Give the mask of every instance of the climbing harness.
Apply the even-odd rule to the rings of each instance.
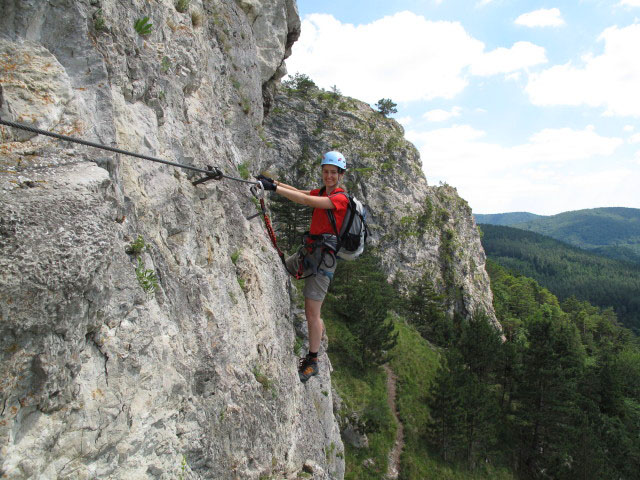
[[[0,118],[0,125],[3,125],[58,139],[113,152],[154,162],[194,171],[205,174],[206,176],[192,182],[194,186],[212,179],[217,180],[224,178],[254,185],[259,182],[246,180],[226,175],[217,167],[207,166],[206,170],[204,169],[162,159],[132,152],[117,148],[77,138],[59,134],[23,124],[5,120]]]
[[[336,261],[335,256],[332,252],[336,250],[336,241],[334,235],[313,235],[305,234],[303,244],[296,254],[300,256],[297,271],[292,272],[287,264],[284,252],[280,248],[277,243],[277,238],[269,217],[266,207],[265,200],[265,189],[261,182],[250,187],[250,191],[259,202],[266,229],[273,246],[277,252],[281,260],[286,271],[292,276],[297,279],[306,279],[321,272],[320,266],[324,263],[328,268],[332,268],[335,263],[329,265],[325,260],[328,251],[334,262]],[[323,249],[317,262],[313,257],[317,248]],[[305,266],[310,272],[308,275],[304,276]],[[249,220],[259,215],[260,213],[247,218]]]

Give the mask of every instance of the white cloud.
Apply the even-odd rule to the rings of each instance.
[[[422,117],[431,122],[443,122],[460,115],[462,109],[458,106],[454,106],[450,111],[439,109],[431,110],[427,112]]]
[[[477,59],[471,66],[471,73],[481,76],[486,76],[503,73],[508,73],[525,68],[547,62],[547,60],[544,48],[525,41],[516,42],[510,49],[501,47],[486,53]]]
[[[461,92],[468,84],[470,71],[478,75],[489,75],[511,72],[546,61],[544,50],[528,42],[518,42],[510,48],[501,48],[486,53],[484,43],[470,36],[459,22],[431,21],[405,10],[364,25],[345,24],[328,14],[310,14],[303,19],[300,39],[293,45],[293,55],[286,61],[289,74],[299,72],[309,75],[320,87],[328,88],[336,84],[343,94],[361,99],[373,104],[381,98],[391,98],[396,102],[403,102],[441,98],[449,99]]]
[[[583,66],[575,66],[570,63],[555,66],[530,76],[526,91],[534,105],[561,105],[603,107],[606,115],[640,116],[640,96],[637,91],[640,80],[640,58],[637,47],[640,43],[640,24],[634,24],[625,28],[609,27],[598,38],[605,43],[604,52],[598,56],[585,56]]]
[[[465,88],[468,82],[464,70],[477,57],[482,54],[484,45],[467,34],[463,27],[457,22],[433,22],[410,12],[405,11],[362,25],[343,24],[330,15],[314,14],[308,16],[303,20],[301,38],[294,44],[292,56],[287,60],[288,71],[305,73],[321,86],[336,84],[343,93],[373,103],[382,98],[391,98],[397,102],[440,97],[451,98]]]
[[[639,133],[632,135],[629,139],[629,143],[640,143],[640,133]]]
[[[516,24],[528,27],[556,27],[565,25],[565,22],[558,8],[553,8],[549,9],[541,9],[520,15],[515,21]]]
[[[468,200],[475,212],[486,213],[525,210],[531,211],[531,204],[539,207],[534,213],[546,214],[557,213],[564,209],[575,209],[610,205],[612,198],[620,198],[616,190],[625,194],[629,204],[637,203],[633,196],[632,189],[624,186],[625,182],[636,180],[640,183],[640,172],[626,172],[627,177],[609,176],[607,162],[598,162],[598,159],[610,157],[624,142],[621,138],[600,136],[592,126],[579,130],[566,128],[541,130],[533,135],[523,144],[507,147],[486,140],[486,133],[467,125],[455,125],[451,127],[420,132],[407,130],[406,135],[420,150],[426,176],[431,184],[444,181],[457,187],[462,197]],[[586,162],[596,162],[598,173],[591,176],[581,174],[582,182],[572,180],[571,186],[567,187],[567,178],[576,176],[565,173],[569,169],[574,169],[581,173]],[[600,187],[599,192],[605,192],[593,198],[586,198],[590,191],[583,190],[585,183],[595,190],[597,178],[605,178],[611,183]],[[597,199],[600,204],[590,203]]]
[[[604,166],[594,171],[586,172],[577,171],[574,175],[567,175],[563,180],[564,191],[559,193],[567,203],[567,210],[586,208],[617,206],[625,205],[632,206],[637,205],[637,186],[640,176],[638,169],[632,169],[625,167],[609,168]]]
[[[544,129],[532,135],[527,143],[510,147],[479,141],[487,134],[468,125],[455,125],[451,127],[432,130],[424,132],[410,131],[406,133],[407,138],[425,151],[429,157],[436,156],[456,164],[482,161],[484,167],[500,169],[509,165],[523,165],[545,163],[561,163],[599,156],[609,156],[624,142],[621,138],[600,136],[591,125],[583,130],[575,130],[570,128],[552,129]]]
[[[627,132],[631,132],[635,130],[635,126],[633,125],[625,125],[624,127],[624,131]]]
[[[615,137],[603,137],[597,134],[591,125],[583,130],[574,130],[569,128],[555,129],[545,129],[531,136],[528,144],[512,148],[514,153],[524,161],[533,162],[562,162],[573,161],[598,156],[609,156],[623,143],[622,139]]]
[[[640,7],[640,0],[621,0],[621,2],[617,5],[620,6],[639,7]]]

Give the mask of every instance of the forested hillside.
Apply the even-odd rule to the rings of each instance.
[[[502,266],[533,278],[563,300],[573,295],[603,308],[612,307],[623,324],[636,331],[640,330],[640,266],[603,257],[571,246],[548,237],[535,233],[509,227],[482,224],[480,227],[483,231],[482,242],[488,256]]]
[[[472,370],[481,380],[484,376],[486,389],[499,384],[497,399],[500,415],[495,425],[498,433],[498,455],[510,457],[517,469],[534,478],[636,478],[640,467],[640,442],[637,433],[640,422],[640,352],[637,338],[626,329],[616,326],[615,315],[611,310],[604,310],[572,297],[560,303],[554,295],[530,278],[513,276],[490,260],[488,264],[497,315],[503,326],[507,342],[496,347],[494,341],[461,344],[460,353],[470,365],[478,364]],[[460,365],[454,349],[450,349],[453,360],[450,365]],[[497,349],[486,351],[486,346]],[[460,375],[470,375],[462,370]]]
[[[449,479],[511,479],[515,478],[602,479],[635,479],[640,468],[640,440],[637,433],[640,422],[640,349],[637,338],[628,330],[617,325],[615,313],[572,297],[562,302],[531,278],[514,275],[490,260],[488,264],[497,316],[502,325],[505,341],[481,313],[470,319],[447,316],[428,276],[416,279],[412,289],[404,295],[390,287],[384,280],[379,262],[369,255],[358,262],[345,262],[331,289],[325,314],[335,387],[343,400],[338,411],[343,430],[351,432],[346,443],[346,479],[381,479],[388,471],[392,447],[400,425],[396,423],[387,403],[383,362],[388,362],[398,376],[397,407],[404,430],[404,445],[399,467],[400,479],[444,478]]]
[[[616,259],[640,263],[640,209],[628,208],[597,208],[566,212],[551,216],[541,216],[525,213],[508,213],[489,215],[475,215],[477,223],[509,226],[542,234],[586,250]]]

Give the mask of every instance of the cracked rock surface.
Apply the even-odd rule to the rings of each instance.
[[[272,475],[293,479],[311,461],[318,479],[343,478],[343,448],[332,405],[329,361],[321,376],[304,386],[298,380],[293,308],[289,282],[258,220],[244,219],[257,211],[244,184],[212,181],[193,187],[194,173],[1,126],[0,133],[0,477],[15,479],[263,478]],[[191,0],[187,11],[179,12],[172,0],[124,3],[114,0],[8,0],[0,3],[0,118],[201,168],[211,164],[236,177],[241,167],[253,172],[264,148],[260,127],[274,86],[284,73],[284,60],[299,32],[300,21],[293,0],[237,2]],[[138,34],[133,23],[147,15],[153,26],[149,35]]]

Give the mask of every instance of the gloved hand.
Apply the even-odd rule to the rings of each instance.
[[[270,183],[274,183],[275,185],[275,181],[273,179],[262,174],[260,174],[255,178],[260,181],[264,180]]]
[[[270,182],[265,179],[262,179],[258,182],[261,183],[265,191],[273,191],[275,192],[277,187],[274,183]]]

